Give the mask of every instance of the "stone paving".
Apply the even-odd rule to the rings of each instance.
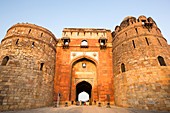
[[[110,108],[103,107],[91,106],[71,106],[69,107],[59,107],[61,108],[48,107],[40,108],[28,110],[15,111],[11,111],[1,112],[2,113],[170,113],[170,112],[166,111],[168,112],[164,111],[165,112],[161,111],[153,111],[141,110],[130,108],[124,108],[113,106]]]

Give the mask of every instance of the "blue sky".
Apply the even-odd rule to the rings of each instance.
[[[106,28],[114,31],[115,26],[120,24],[123,19],[127,16],[132,16],[139,17],[140,15],[144,15],[147,17],[152,17],[156,22],[158,26],[161,30],[163,35],[168,41],[170,43],[170,6],[170,0],[141,0],[143,1],[137,0],[0,0],[0,41],[4,37],[8,28],[17,23],[27,22],[42,26],[46,28],[52,32],[57,38],[61,37],[62,30],[67,27],[92,28]]]

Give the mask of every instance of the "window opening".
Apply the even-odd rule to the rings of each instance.
[[[127,33],[125,32],[126,37],[127,37]]]
[[[100,37],[98,41],[99,41],[100,47],[100,49],[106,49],[106,47],[107,39],[104,37]]]
[[[101,41],[100,45],[103,46],[105,45],[105,40],[101,40]]]
[[[149,46],[149,42],[146,36],[145,39],[147,43],[148,47]]]
[[[147,20],[142,20],[142,25],[144,25],[146,21]]]
[[[136,47],[134,40],[132,40],[133,46],[135,49]]]
[[[86,63],[82,63],[82,68],[86,68]]]
[[[158,56],[158,59],[160,66],[166,66],[166,64],[163,57],[162,56]]]
[[[31,31],[31,28],[28,33],[29,35]]]
[[[81,47],[88,47],[88,42],[85,40],[84,39],[81,43]]]
[[[8,63],[9,59],[9,57],[7,56],[3,58],[1,65],[4,66]]]
[[[34,42],[32,42],[32,48],[35,46]]]
[[[159,39],[157,38],[158,41],[161,46],[162,46],[162,45]]]
[[[62,38],[63,44],[63,49],[68,49],[69,47],[70,38],[68,37],[64,37]]]
[[[125,64],[123,62],[121,65],[121,69],[122,73],[126,71],[125,68]]]
[[[18,45],[19,39],[17,39],[16,44],[17,45]]]
[[[43,33],[41,33],[41,38],[43,35]]]
[[[64,45],[69,45],[69,42],[66,40],[64,40]]]
[[[40,66],[40,71],[42,71],[44,66],[44,63],[41,63]]]
[[[138,34],[138,30],[139,29],[135,28],[137,34]]]

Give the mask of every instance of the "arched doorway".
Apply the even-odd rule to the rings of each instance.
[[[76,101],[80,101],[79,100],[83,101],[87,101],[91,99],[91,94],[92,88],[91,84],[85,81],[83,81],[79,83],[76,85]],[[84,100],[86,97],[84,99],[80,99],[79,96],[80,92],[81,93],[84,92],[88,93],[89,97],[89,99],[88,100]]]
[[[97,67],[95,62],[87,58],[83,58],[79,59],[73,62],[71,70],[70,87],[70,93],[69,97],[70,101],[78,101],[78,97],[80,93],[84,91],[84,92],[88,93],[89,97],[90,100],[91,98],[91,101],[96,100],[98,98],[97,81]]]

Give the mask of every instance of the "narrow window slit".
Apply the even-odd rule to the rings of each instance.
[[[123,62],[121,65],[121,69],[122,73],[126,71],[125,66],[125,64]]]
[[[44,36],[43,35],[43,34],[42,32],[40,37]]]
[[[158,41],[161,46],[162,46],[162,45],[159,39],[157,38]]]
[[[135,28],[137,34],[138,34],[138,30],[139,29]]]
[[[149,47],[149,42],[147,37],[145,37],[146,42]]]
[[[31,28],[28,33],[29,35],[31,31]]]
[[[133,46],[135,49],[136,47],[134,40],[132,40]]]
[[[18,45],[19,39],[16,40],[16,45]]]

